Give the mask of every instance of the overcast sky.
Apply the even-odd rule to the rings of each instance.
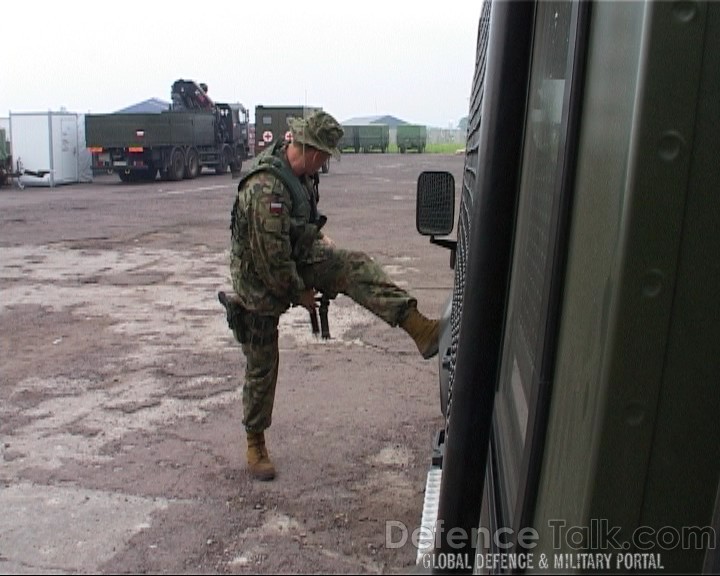
[[[32,0],[14,0],[3,4],[2,65],[0,69],[0,117],[11,112],[59,111],[61,107],[77,113],[109,113],[152,97],[170,101],[170,87],[178,77],[208,83],[210,97],[219,102],[242,102],[250,111],[253,122],[255,105],[319,105],[342,121],[352,117],[390,114],[412,123],[446,127],[467,114],[481,1],[461,0],[425,3],[413,3],[370,0],[355,2],[308,0],[291,3],[287,0],[163,2],[128,0],[121,2],[52,2]]]

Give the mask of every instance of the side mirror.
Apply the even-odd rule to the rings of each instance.
[[[416,227],[419,233],[426,236],[445,236],[452,232],[454,225],[455,189],[454,177],[449,172],[425,171],[419,175],[417,186],[416,213]]]

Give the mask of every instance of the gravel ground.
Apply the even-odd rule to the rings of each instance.
[[[330,307],[331,341],[315,340],[305,311],[293,308],[281,319],[281,363],[273,426],[267,432],[269,449],[280,475],[271,483],[254,482],[245,470],[241,399],[244,358],[228,330],[215,292],[230,288],[228,269],[229,214],[237,184],[230,176],[203,175],[191,181],[127,185],[105,174],[92,183],[46,188],[0,188],[0,336],[2,360],[0,392],[0,573],[395,573],[413,570],[416,552],[410,537],[419,524],[432,438],[443,422],[438,401],[437,360],[423,361],[408,338],[341,295]],[[453,283],[448,251],[432,246],[415,231],[415,184],[420,170],[451,170],[460,186],[462,155],[345,155],[321,180],[321,209],[329,218],[326,231],[340,246],[367,251],[401,284],[417,295],[423,312],[436,316]],[[407,543],[397,546],[401,533],[388,531],[399,522],[407,526]]]

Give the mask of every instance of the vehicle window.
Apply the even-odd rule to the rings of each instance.
[[[532,429],[533,388],[542,377],[541,362],[545,340],[550,275],[552,268],[563,164],[563,146],[567,132],[569,88],[567,80],[572,77],[572,53],[569,49],[574,6],[565,2],[539,2],[536,15],[536,35],[533,48],[517,220],[519,233],[515,239],[507,319],[495,410],[494,433],[499,479],[497,484],[502,521],[509,527],[515,518],[521,478],[526,476],[526,448]]]

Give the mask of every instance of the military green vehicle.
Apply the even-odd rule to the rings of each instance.
[[[0,160],[1,160],[5,159],[7,155],[6,144],[6,133],[5,129],[1,128],[0,129]]]
[[[434,244],[451,248],[454,287],[448,298],[438,364],[444,421],[435,437],[420,530],[417,573],[596,573],[646,573],[653,571],[720,574],[720,426],[720,265],[720,163],[716,162],[720,112],[720,2],[482,1],[462,182],[448,172],[428,171],[418,177],[417,226]],[[455,190],[461,195],[456,219]],[[448,237],[457,221],[456,240]]]
[[[299,106],[269,106],[257,105],[255,111],[255,144],[254,151],[256,156],[273,145],[276,141],[284,139],[289,140],[291,136],[288,124],[289,118],[304,118],[315,112],[323,109],[319,107]],[[329,173],[329,159],[321,168],[322,173]]]
[[[214,169],[217,174],[225,174],[229,168],[234,173],[239,173],[243,160],[249,157],[248,112],[242,105],[215,103],[207,95],[207,86],[186,80],[178,80],[173,84],[171,93],[173,102],[169,110],[158,113],[122,113],[86,115],[85,120],[86,144],[92,154],[92,166],[95,171],[115,172],[123,182],[155,180],[158,170],[164,180],[194,179],[204,167]]]
[[[396,139],[398,148],[401,153],[404,153],[408,150],[416,150],[420,153],[424,152],[427,142],[427,127],[422,125],[403,124],[405,125],[398,125]]]
[[[377,150],[383,153],[387,151],[389,144],[389,126],[382,124],[370,124],[358,126],[358,135],[357,146],[365,153]]]
[[[359,140],[359,126],[355,125],[342,125],[344,133],[338,144],[338,148],[342,151],[352,150],[356,153],[360,151]]]
[[[363,152],[370,152],[375,150],[379,150],[383,153],[387,151],[389,144],[389,126],[377,124],[363,124],[357,125],[343,124],[343,128],[344,134],[337,147],[342,151],[352,150],[356,153]]]
[[[8,175],[11,171],[10,159],[10,155],[6,141],[6,133],[4,129],[0,129],[0,186],[4,185]]]

